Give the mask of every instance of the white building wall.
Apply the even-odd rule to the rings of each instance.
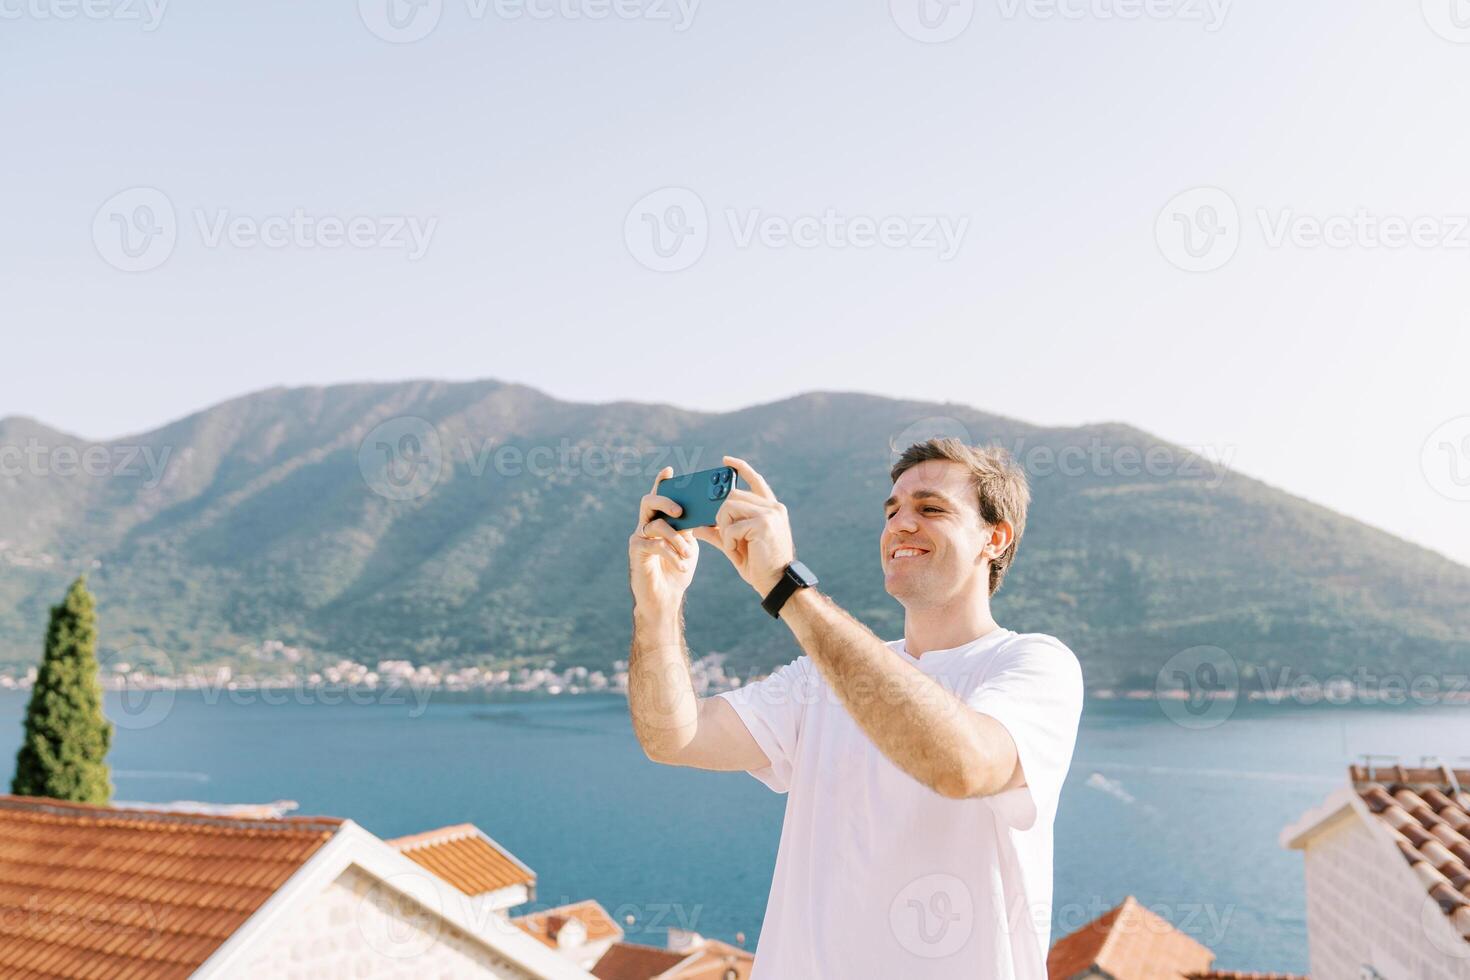
[[[1311,980],[1376,980],[1375,975],[1386,980],[1470,980],[1470,944],[1460,940],[1397,850],[1389,850],[1356,813],[1314,833],[1307,842],[1304,855]]]
[[[611,946],[615,940],[610,937],[593,942],[559,947],[556,952],[582,969],[590,972],[592,968]]]
[[[289,980],[455,980],[462,978],[503,978],[507,980],[532,980],[533,975],[505,960],[426,908],[385,889],[375,878],[351,866],[289,924],[261,938],[254,955],[234,975],[252,980],[267,978]]]

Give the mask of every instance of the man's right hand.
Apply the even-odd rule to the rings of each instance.
[[[658,615],[676,612],[694,575],[700,548],[691,530],[676,530],[654,512],[661,512],[677,518],[683,511],[676,502],[657,493],[658,482],[673,475],[673,467],[664,467],[656,476],[652,490],[641,499],[637,524],[629,540],[630,580],[636,609]]]

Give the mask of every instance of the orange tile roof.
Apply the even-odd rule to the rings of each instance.
[[[262,820],[93,806],[48,799],[0,795],[0,974],[7,978],[46,977],[168,978],[189,976],[316,852],[336,833],[344,821],[330,818],[298,817]]]
[[[1049,980],[1068,980],[1095,968],[1119,980],[1181,980],[1187,974],[1208,971],[1214,960],[1214,953],[1141,904],[1131,894],[1118,906],[1058,941],[1051,949],[1047,962]]]
[[[590,899],[511,918],[515,923],[525,931],[551,948],[558,948],[557,935],[561,927],[570,919],[575,919],[585,927],[587,942],[592,943],[607,939],[621,940],[625,934],[602,905],[594,900]]]
[[[473,896],[520,884],[533,886],[536,875],[472,824],[465,823],[389,840],[387,843],[421,866],[429,870],[467,894]]]
[[[623,942],[617,942],[611,945],[590,971],[598,980],[649,980],[662,974],[683,961],[689,954],[646,945]]]
[[[1447,767],[1431,768],[1356,766],[1349,767],[1352,786],[1368,809],[1390,830],[1402,856],[1461,936],[1470,942],[1470,791],[1470,770],[1452,770]]]

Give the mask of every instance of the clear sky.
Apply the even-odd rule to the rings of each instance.
[[[352,0],[226,4],[173,0],[0,0],[0,200],[0,415],[24,414],[89,438],[127,435],[256,388],[367,379],[495,377],[577,400],[637,399],[724,410],[820,388],[953,401],[1047,425],[1119,420],[1229,457],[1240,470],[1470,563],[1470,471],[1470,229],[1469,29],[1448,0],[1390,4],[1348,0],[873,0],[803,4],[742,0]]]

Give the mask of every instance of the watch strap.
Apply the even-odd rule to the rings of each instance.
[[[794,560],[786,566],[780,579],[767,595],[763,598],[761,605],[773,618],[779,618],[782,609],[791,596],[800,589],[816,585],[818,581],[815,575],[801,562]]]

